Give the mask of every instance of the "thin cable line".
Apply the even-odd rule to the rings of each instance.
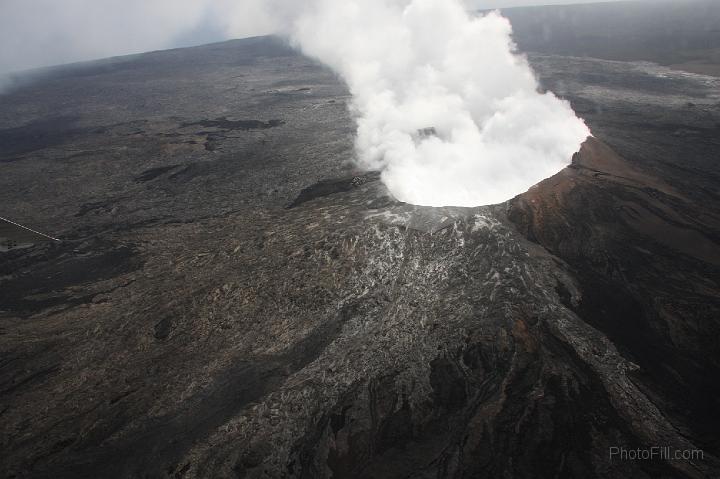
[[[61,240],[42,233],[38,231],[32,229],[15,222],[8,219],[0,216],[0,220],[2,220],[9,223],[24,229],[32,232],[41,236],[45,237],[54,241],[60,242]]]

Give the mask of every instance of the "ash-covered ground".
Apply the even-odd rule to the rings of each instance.
[[[58,68],[0,96],[0,214],[62,240],[46,242],[4,224],[0,233],[33,245],[0,253],[0,439],[4,477],[289,477],[459,477],[700,478],[720,475],[720,347],[718,343],[720,243],[720,80],[648,64],[536,54],[529,56],[545,87],[568,99],[595,132],[569,168],[506,204],[474,208],[419,208],[392,200],[375,173],[353,168],[353,125],[346,89],[331,72],[290,50],[277,38],[257,38]],[[647,448],[657,446],[704,451],[701,459],[625,461],[610,457],[610,447]]]

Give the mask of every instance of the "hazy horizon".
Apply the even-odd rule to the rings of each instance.
[[[274,0],[199,0],[109,0],[100,5],[90,0],[67,0],[60,5],[53,0],[6,0],[0,4],[0,76],[32,69],[158,50],[194,46],[236,38],[243,38],[272,33],[278,24],[286,20],[283,16],[287,10],[294,10],[301,3],[289,4]],[[536,5],[588,3],[601,3],[597,0],[466,0],[465,4],[471,9],[505,8]],[[602,3],[627,0],[601,0]]]
[[[606,3],[624,1],[632,1],[630,0],[546,0],[490,0],[474,0],[467,2],[470,7],[480,9],[503,8],[509,8],[531,6],[569,5],[576,4],[601,3]]]

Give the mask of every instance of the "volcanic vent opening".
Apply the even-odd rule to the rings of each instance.
[[[460,0],[317,0],[294,21],[292,38],[305,54],[315,57],[332,68],[345,80],[352,95],[352,109],[357,121],[356,148],[360,167],[382,171],[382,178],[389,190],[399,201],[426,206],[480,206],[506,201],[567,166],[590,132],[584,122],[576,116],[568,102],[560,99],[550,92],[541,93],[536,79],[526,59],[515,51],[510,23],[497,12],[479,16],[469,13]]]

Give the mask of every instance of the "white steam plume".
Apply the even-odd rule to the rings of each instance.
[[[584,122],[575,115],[569,104],[550,93],[539,93],[537,81],[525,59],[514,53],[510,22],[495,13],[479,17],[470,16],[459,0],[318,0],[296,22],[292,36],[303,52],[329,65],[345,79],[353,96],[353,108],[357,116],[358,132],[356,143],[360,163],[365,167],[383,170],[382,178],[394,197],[409,203],[432,206],[473,206],[498,203],[511,198],[565,167],[590,133]]]
[[[413,204],[471,206],[501,202],[527,190],[530,186],[562,169],[590,132],[566,103],[550,93],[538,93],[538,83],[524,58],[514,53],[509,22],[496,13],[478,17],[469,14],[461,0],[105,0],[100,7],[95,0],[0,0],[0,84],[4,73],[23,68],[175,46],[174,42],[200,30],[212,32],[216,39],[270,33],[287,34],[303,52],[332,67],[346,81],[353,96],[352,108],[358,120],[357,151],[361,166],[383,170],[383,180],[396,198]]]

